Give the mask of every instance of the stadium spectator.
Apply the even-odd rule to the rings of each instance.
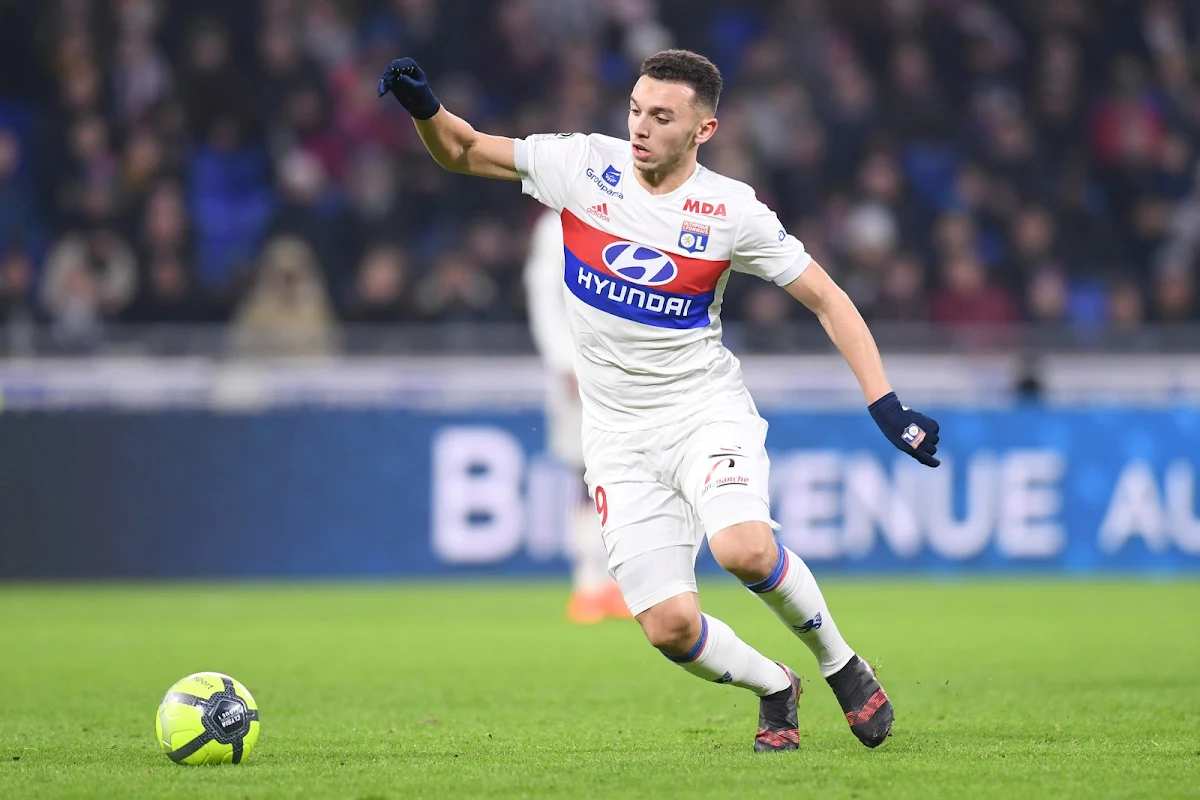
[[[406,258],[402,250],[394,245],[381,245],[367,252],[358,271],[354,293],[348,308],[348,317],[352,322],[373,323],[413,322],[415,315],[408,290],[409,277]]]
[[[1154,315],[1157,321],[1165,323],[1178,323],[1196,320],[1197,305],[1195,287],[1195,265],[1189,261],[1166,258],[1159,263],[1154,272],[1153,281]]]
[[[935,321],[958,327],[969,325],[1003,325],[1015,321],[1017,317],[1016,306],[1009,292],[989,279],[986,268],[975,254],[964,251],[947,256],[943,264],[942,287],[934,293],[931,302],[931,313]]]
[[[0,254],[8,247],[20,245],[24,252],[24,244],[39,239],[42,225],[27,181],[21,179],[24,163],[21,141],[13,131],[0,128]]]
[[[231,350],[239,357],[317,356],[331,354],[335,348],[336,325],[331,304],[321,276],[321,269],[312,248],[299,237],[285,235],[269,239],[262,256],[257,274],[249,294],[238,309],[233,321]]]
[[[491,321],[500,312],[497,302],[501,294],[494,280],[461,252],[451,251],[443,255],[417,288],[415,297],[418,310],[425,319],[438,322],[461,321]]]
[[[334,297],[342,298],[352,278],[352,272],[361,243],[355,240],[354,221],[349,209],[320,156],[305,148],[298,147],[287,154],[279,164],[279,183],[274,215],[268,226],[269,235],[287,234],[304,239],[313,249],[323,269],[326,284]]]
[[[7,323],[33,323],[38,316],[34,295],[34,271],[31,257],[26,249],[18,243],[12,243],[0,255],[0,321]]]
[[[925,266],[915,252],[905,252],[893,256],[885,268],[880,285],[879,293],[872,310],[874,319],[887,322],[910,323],[920,323],[930,321],[930,312],[926,286],[927,278]]]
[[[1,4],[0,147],[0,254],[13,238],[37,288],[51,269],[50,243],[104,229],[128,239],[143,270],[137,304],[121,314],[102,296],[103,274],[69,280],[75,320],[95,293],[97,319],[158,320],[178,309],[181,319],[228,320],[249,289],[251,271],[271,236],[299,235],[313,250],[337,317],[361,318],[364,271],[386,241],[401,243],[402,285],[413,301],[396,318],[519,320],[525,312],[514,270],[536,211],[507,185],[448,177],[421,156],[413,125],[373,95],[378,68],[399,51],[416,57],[436,78],[447,102],[472,120],[507,135],[570,128],[623,135],[627,80],[645,54],[673,44],[710,53],[727,75],[721,130],[703,159],[715,169],[751,182],[876,319],[968,323],[953,299],[981,276],[986,308],[997,319],[1105,324],[1124,330],[1158,321],[1196,319],[1194,284],[1200,229],[1197,159],[1200,149],[1200,10],[1181,2],[1118,2],[1092,14],[1083,3],[939,2],[924,0],[832,0],[553,2],[549,0],[220,0],[199,4],[146,1],[49,0],[36,4]],[[727,322],[795,323],[736,276],[728,285]],[[36,313],[63,319],[60,291],[35,290]]]
[[[123,316],[124,320],[132,322],[149,322],[165,324],[183,324],[209,321],[211,317],[201,295],[194,291],[191,275],[177,253],[169,251],[159,251],[151,256],[141,284],[139,294]]]
[[[90,313],[109,319],[117,317],[133,299],[138,283],[137,263],[132,249],[114,229],[99,228],[87,233],[71,233],[57,241],[48,255],[42,287],[43,302],[56,316],[76,314],[84,301],[92,307]]]
[[[1137,283],[1127,280],[1123,280],[1116,283],[1110,291],[1110,303],[1109,322],[1113,329],[1120,332],[1132,332],[1140,328],[1145,319],[1145,305],[1142,292]]]

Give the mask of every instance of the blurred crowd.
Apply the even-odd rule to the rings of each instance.
[[[397,54],[412,55],[423,65],[446,106],[488,132],[594,131],[624,136],[628,92],[642,57],[671,45],[709,54],[726,76],[719,133],[701,152],[702,164],[751,184],[874,321],[1007,324],[1025,321],[1110,330],[1198,319],[1196,272],[1200,250],[1200,6],[1188,0],[291,0],[0,0],[0,320],[46,322],[64,344],[87,347],[112,323],[229,322],[238,349],[248,352],[322,352],[346,323],[524,320],[521,266],[537,204],[512,184],[444,174],[426,155],[405,112],[392,99],[375,97],[378,73]],[[770,326],[806,315],[785,294],[743,276],[730,282],[725,317]]]

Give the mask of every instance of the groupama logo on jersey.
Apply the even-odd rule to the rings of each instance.
[[[625,199],[623,193],[616,188],[619,184],[621,179],[621,172],[609,165],[602,174],[595,171],[592,167],[587,167],[586,174],[593,184],[606,194],[619,200]]]
[[[605,264],[615,274],[632,283],[643,286],[657,286],[672,282],[678,273],[678,268],[671,257],[655,248],[623,241],[619,241],[608,245],[602,250],[602,257]]]

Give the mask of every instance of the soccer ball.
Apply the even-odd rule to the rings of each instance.
[[[204,672],[187,676],[173,685],[165,696],[157,712],[156,729],[159,743],[169,758],[176,763],[199,765],[210,764],[240,763],[249,755],[257,740],[260,728],[259,714],[256,702],[243,685],[229,676],[213,672]]]

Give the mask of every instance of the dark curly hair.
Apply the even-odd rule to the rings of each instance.
[[[670,49],[655,54],[645,59],[641,66],[639,76],[646,76],[663,81],[685,84],[695,90],[695,103],[715,115],[723,85],[723,81],[719,70],[707,57],[692,51],[679,49]]]

